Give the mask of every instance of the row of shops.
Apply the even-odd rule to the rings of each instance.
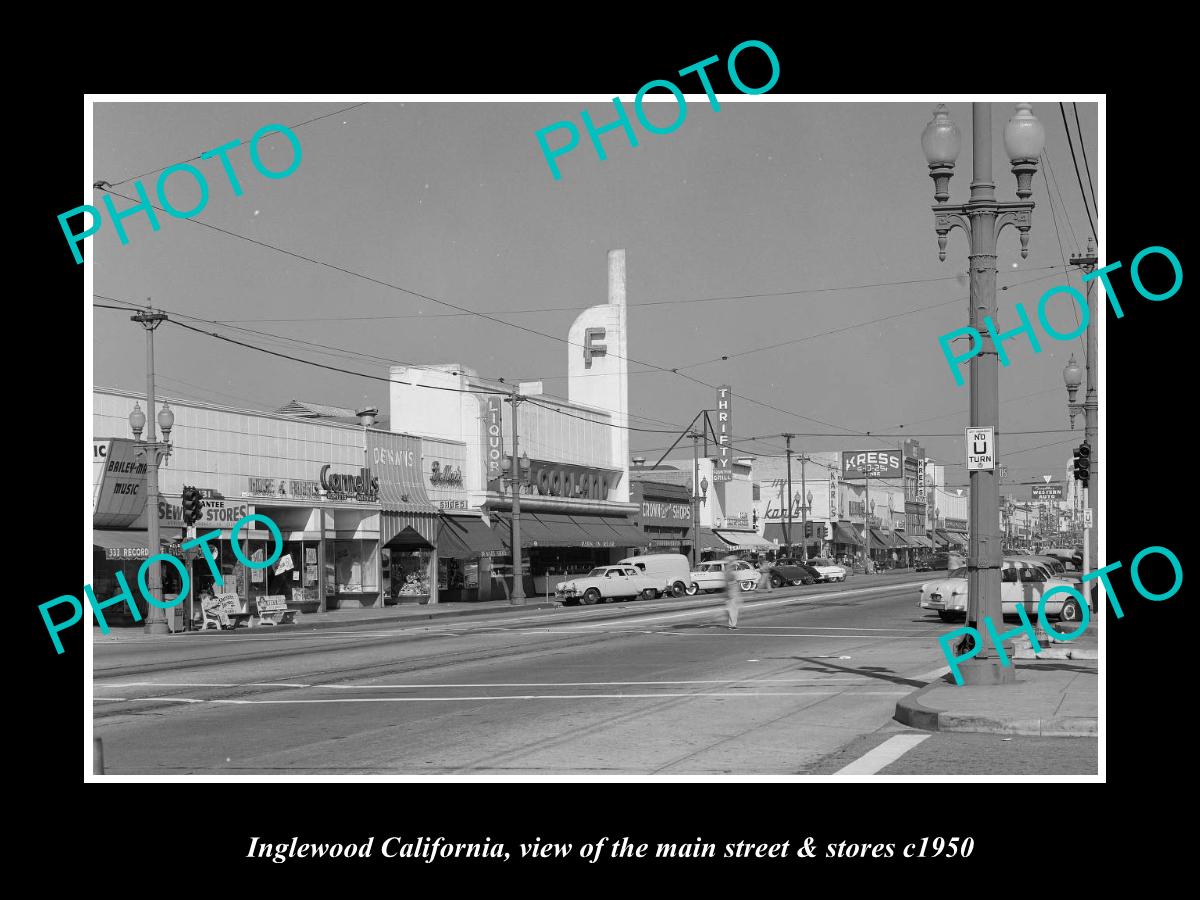
[[[512,591],[512,492],[488,477],[487,444],[418,436],[336,421],[248,411],[167,398],[175,417],[171,458],[159,470],[158,526],[163,552],[189,559],[193,596],[235,596],[242,612],[255,612],[260,598],[282,596],[290,609],[309,613],[404,603],[430,603],[506,599]],[[612,489],[624,473],[619,469],[535,459],[522,489],[520,522],[523,584],[528,595],[552,595],[556,581],[634,554],[692,551],[691,503],[686,488],[637,486],[622,498]],[[135,393],[97,390],[94,397],[92,585],[99,599],[119,594],[118,572],[136,586],[138,570],[147,556],[146,462],[130,438],[100,436],[128,433],[128,415],[144,398]],[[183,523],[182,495],[185,485],[201,490],[204,516],[195,527],[197,534],[218,533],[209,543],[221,584],[203,559],[179,548],[189,537]],[[700,529],[699,549],[704,556],[768,549],[771,545],[749,529]],[[234,535],[234,524],[251,514],[267,516],[279,527],[284,547],[275,563],[264,569],[248,569],[237,557],[260,561],[274,554],[274,538],[258,521]],[[173,565],[160,566],[166,596],[178,593],[181,581]]]

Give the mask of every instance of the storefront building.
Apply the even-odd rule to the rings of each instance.
[[[639,505],[634,518],[643,533],[643,553],[671,553],[690,554],[692,545],[692,527],[693,507],[689,490],[682,485],[667,483],[659,481],[635,480],[631,486],[631,501]]]
[[[582,311],[568,332],[567,399],[546,394],[540,382],[515,385],[480,376],[475,370],[457,363],[423,366],[395,366],[391,368],[390,417],[423,439],[444,441],[464,446],[459,507],[442,510],[442,535],[453,535],[456,563],[447,579],[480,600],[506,599],[511,592],[514,566],[512,533],[513,489],[520,491],[523,588],[528,596],[551,594],[558,580],[645,550],[645,534],[634,519],[641,506],[630,499],[628,448],[628,384],[623,250],[608,254],[609,302]],[[518,459],[513,460],[513,388],[521,399],[516,405]]]
[[[175,416],[171,458],[159,471],[158,521],[161,535],[184,541],[181,496],[184,485],[198,487],[204,498],[204,518],[196,525],[198,535],[217,529],[220,538],[210,544],[225,584],[218,586],[204,561],[193,566],[193,591],[236,595],[244,612],[255,612],[258,597],[283,596],[291,609],[310,612],[402,602],[437,602],[438,569],[435,546],[441,514],[426,483],[430,471],[421,467],[427,454],[462,460],[466,449],[447,441],[432,447],[411,435],[167,398]],[[119,590],[114,575],[119,568],[133,585],[146,537],[145,461],[134,453],[132,440],[112,436],[129,434],[128,413],[145,399],[139,393],[97,389],[93,398],[94,457],[97,472],[94,505],[94,579],[97,595],[112,596]],[[266,515],[279,527],[284,543],[281,558],[270,568],[254,570],[239,564],[231,543],[235,522],[249,514]],[[274,551],[271,534],[257,521],[240,532],[240,549],[250,560],[262,560]],[[121,488],[106,483],[117,476],[112,467],[131,470],[121,477],[134,482]],[[120,508],[112,503],[118,489],[128,501]],[[176,577],[171,566],[162,566],[165,583]]]

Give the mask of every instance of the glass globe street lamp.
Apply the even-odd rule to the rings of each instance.
[[[998,237],[1009,225],[1017,230],[1022,258],[1027,258],[1032,209],[1032,181],[1046,136],[1029,103],[1018,103],[1003,130],[1003,141],[1016,181],[1016,200],[997,200],[992,170],[992,103],[972,103],[972,176],[968,203],[949,204],[949,182],[961,145],[947,106],[937,106],[921,137],[921,146],[935,185],[933,212],[939,259],[945,261],[949,232],[959,227],[968,238],[970,285],[967,324],[983,336],[979,353],[970,359],[969,427],[999,429],[999,368],[994,342],[984,323],[997,319],[996,288]],[[994,470],[970,470],[971,497],[969,527],[967,625],[980,631],[984,620],[1003,622],[1000,579],[1002,548],[997,531],[1000,519],[998,473]],[[995,648],[988,644],[960,668],[964,683],[995,684],[1015,682],[1013,668],[1001,666]],[[961,643],[956,652],[961,656],[965,649]]]

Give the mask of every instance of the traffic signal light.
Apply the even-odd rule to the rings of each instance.
[[[1074,476],[1076,480],[1080,481],[1082,487],[1087,488],[1090,477],[1090,455],[1091,451],[1090,444],[1085,440],[1074,452]]]
[[[199,489],[185,485],[182,496],[183,520],[185,525],[190,526],[199,521],[203,516],[202,498]]]

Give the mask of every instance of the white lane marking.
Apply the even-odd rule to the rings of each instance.
[[[917,629],[910,627],[880,628],[872,628],[856,626],[830,626],[806,625],[806,627],[816,630],[844,630],[867,631],[896,631],[900,630],[913,632]],[[752,627],[767,629],[784,629],[795,626],[780,626],[756,625]]]
[[[907,752],[931,736],[931,734],[900,734],[892,737],[860,758],[834,773],[838,775],[872,775],[894,762]]]
[[[628,681],[501,683],[434,683],[360,684],[330,684],[286,685],[294,687],[348,689],[398,689],[538,687],[625,686],[705,684],[813,684],[812,679],[786,679],[733,678],[729,679]],[[206,683],[153,682],[113,682],[95,684],[97,688],[119,688],[147,686],[154,687],[231,687],[254,686],[253,683],[235,683],[217,685]],[[864,675],[855,680],[819,679],[819,685],[845,684],[849,685],[860,684],[864,678],[870,683],[870,676]]]
[[[125,702],[129,698],[111,697],[93,697],[94,702],[107,701],[120,701]]]
[[[949,673],[951,667],[947,666],[943,666],[940,668],[933,668],[928,672],[924,672],[918,676],[912,677],[920,682],[931,682],[936,678],[940,678],[945,674]]]
[[[127,698],[125,702],[149,701],[155,702],[206,703],[237,705],[261,705],[339,703],[396,702],[440,702],[463,701],[616,699],[707,698],[737,697],[742,699],[757,697],[781,697],[849,695],[858,696],[895,696],[908,695],[908,691],[852,692],[827,691],[775,692],[748,692],[712,692],[585,694],[505,695],[414,697],[351,697],[285,700],[256,700],[161,697]]]

